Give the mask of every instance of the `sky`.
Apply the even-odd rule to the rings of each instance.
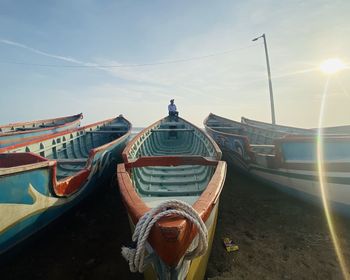
[[[146,126],[165,116],[170,99],[174,98],[181,116],[199,126],[210,112],[239,121],[241,116],[262,121],[271,122],[269,93],[263,40],[251,41],[265,32],[269,52],[277,123],[302,127],[317,127],[321,102],[327,79],[330,79],[326,100],[324,124],[328,126],[350,124],[350,70],[346,69],[329,77],[319,70],[320,63],[329,58],[337,57],[346,64],[350,64],[350,0],[275,1],[271,0],[241,1],[222,0],[212,1],[142,1],[116,0],[34,1],[0,0],[0,124],[63,116],[83,112],[85,124],[113,117],[122,114],[136,126]]]

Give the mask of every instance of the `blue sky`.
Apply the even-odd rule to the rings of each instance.
[[[46,118],[83,112],[87,123],[123,114],[137,126],[145,126],[165,115],[169,99],[174,98],[182,116],[200,126],[209,111],[238,121],[241,116],[270,122],[270,111],[265,59],[262,41],[252,42],[251,39],[265,32],[268,41],[276,109],[277,123],[306,127],[317,126],[321,99],[327,77],[316,68],[326,58],[337,57],[350,64],[350,26],[348,16],[350,1],[333,0],[285,1],[64,1],[1,1],[0,3],[0,123]],[[329,125],[348,124],[350,119],[350,70],[345,70],[332,77],[328,94],[324,124]],[[98,67],[82,68],[44,67],[11,63],[43,64],[71,66],[137,64],[169,61],[203,56],[217,54],[210,57],[186,62],[137,67],[102,68]]]

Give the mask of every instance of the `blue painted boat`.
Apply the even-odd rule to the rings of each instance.
[[[98,181],[105,179],[112,175],[117,163],[121,158],[121,153],[127,142],[131,132],[131,124],[123,116],[63,132],[45,136],[31,141],[0,149],[0,255],[42,228],[61,215],[84,198],[88,194],[98,186]]]
[[[295,194],[300,197],[321,203],[321,188],[317,154],[317,135],[315,129],[305,129],[274,125],[242,118],[241,123],[210,114],[204,122],[205,128],[217,143],[223,152],[224,157],[240,170],[289,193]],[[324,171],[321,177],[325,179],[325,191],[327,195],[327,199],[335,209],[350,216],[350,136],[347,132],[348,126],[343,126],[343,131],[338,127],[325,129],[322,136],[323,142],[323,159],[322,164]],[[336,132],[336,134],[327,134],[327,132]]]
[[[83,117],[82,112],[80,114],[69,116],[51,119],[42,120],[27,122],[11,123],[6,125],[0,126],[0,148],[17,144],[35,139],[35,138],[54,133],[60,132],[78,127],[80,126],[80,121]]]

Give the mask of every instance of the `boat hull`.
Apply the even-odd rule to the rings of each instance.
[[[124,164],[118,165],[118,180],[121,196],[127,211],[132,228],[144,221],[143,216],[150,211],[158,209],[162,212],[172,208],[176,213],[161,217],[152,227],[147,239],[146,253],[148,261],[147,268],[144,274],[146,279],[204,279],[205,272],[215,231],[218,209],[218,202],[226,174],[226,164],[221,160],[221,152],[212,139],[195,126],[179,118],[178,122],[170,122],[164,119],[148,127],[132,140],[123,152]],[[199,238],[205,236],[198,233],[199,224],[194,223],[176,207],[185,203],[192,212],[196,212],[196,216],[208,232],[207,239],[208,250],[195,257],[189,253],[197,247]],[[176,201],[167,206],[169,201]],[[184,256],[191,256],[188,260]]]
[[[263,168],[257,165],[252,165],[250,169],[250,174],[252,175],[257,179],[266,183],[276,188],[281,191],[323,207],[322,202],[322,197],[318,172],[312,171],[307,171]],[[327,196],[327,201],[329,202],[332,209],[344,215],[350,216],[350,203],[349,205],[350,197],[350,177],[349,173],[341,172],[332,173],[328,172],[325,177],[326,179],[325,187]]]
[[[307,130],[306,134],[285,135],[284,137],[271,138],[269,143],[259,143],[261,139],[266,139],[266,135],[271,135],[271,129],[275,126],[255,121],[254,128],[245,123],[238,123],[210,114],[204,123],[207,131],[217,143],[223,152],[223,157],[234,166],[237,170],[275,187],[282,191],[322,206],[322,194],[321,190],[317,151],[317,140],[313,130]],[[350,137],[342,135],[323,135],[322,164],[324,171],[323,175],[325,182],[326,199],[334,210],[350,217]],[[215,125],[219,127],[220,121],[235,128],[235,132],[240,131],[245,132],[254,131],[253,135],[229,133],[229,131],[223,132],[210,125],[210,118],[215,118]],[[281,133],[288,131],[301,133],[304,129],[293,128],[282,126],[277,126]],[[239,140],[245,144],[240,147],[243,152],[237,152],[234,143]],[[249,142],[254,138],[254,143]]]
[[[73,171],[72,175],[58,182],[56,178],[59,159],[49,159],[33,153],[11,153],[10,150],[5,154],[0,154],[0,214],[2,218],[0,221],[0,254],[5,253],[13,247],[23,241],[43,228],[76,205],[104,182],[110,180],[116,167],[117,163],[121,161],[121,152],[125,147],[130,135],[130,130],[129,132],[111,142],[91,150],[86,167],[80,170]],[[57,141],[58,138],[68,137],[64,134],[56,134],[36,143],[35,141],[28,147],[45,146],[45,142]],[[83,129],[69,132],[68,135],[76,133],[81,135]],[[21,149],[24,148],[20,146],[15,149]],[[69,192],[63,190],[70,190],[70,194]]]

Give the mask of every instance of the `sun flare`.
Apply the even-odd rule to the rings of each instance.
[[[327,74],[333,74],[345,68],[345,65],[340,59],[336,58],[332,58],[334,59],[329,59],[324,61],[320,66],[321,71]]]

